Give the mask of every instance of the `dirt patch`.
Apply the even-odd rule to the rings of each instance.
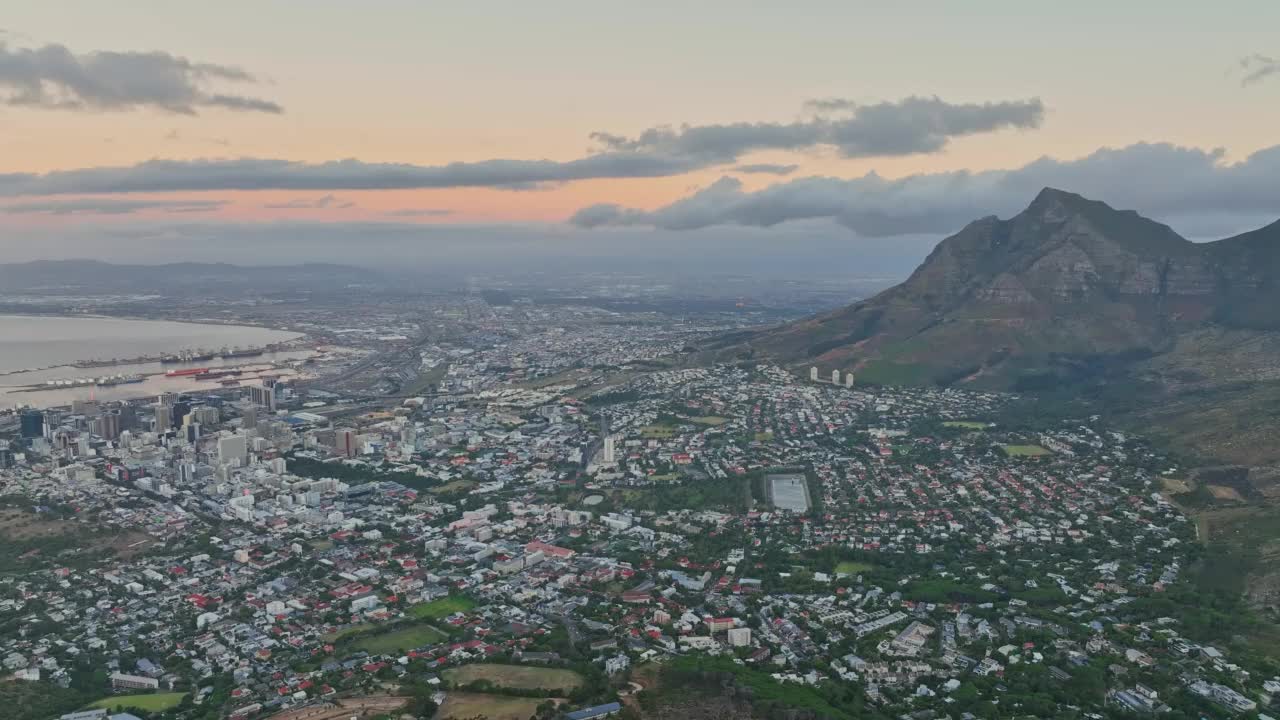
[[[1215,500],[1226,500],[1238,502],[1244,502],[1244,497],[1235,489],[1230,487],[1219,485],[1208,485],[1207,488]]]
[[[446,699],[436,715],[436,720],[469,720],[482,717],[488,720],[526,720],[535,714],[537,707],[548,699],[517,697],[476,693],[454,692],[447,692]],[[564,700],[550,700],[558,705]]]
[[[155,540],[144,533],[137,531],[127,531],[110,538],[104,539],[105,546],[122,560],[129,560],[141,555],[153,546]]]
[[[286,711],[270,716],[266,720],[347,720],[353,717],[373,717],[387,713],[406,704],[410,698],[390,696],[345,699]]]
[[[8,508],[0,510],[0,534],[9,539],[17,541],[62,536],[76,531],[79,526],[71,521],[41,517],[39,514],[20,509]]]

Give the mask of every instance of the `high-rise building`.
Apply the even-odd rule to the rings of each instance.
[[[171,420],[171,427],[175,428],[180,427],[184,424],[185,419],[191,410],[191,402],[186,399],[181,399],[173,405],[173,414]]]
[[[845,386],[848,388],[853,388],[855,380],[853,372],[848,372],[845,377]]]
[[[612,436],[605,436],[603,443],[603,462],[607,464],[612,464],[616,462],[615,438]]]
[[[21,437],[27,439],[37,438],[43,436],[44,414],[37,410],[23,410],[20,416],[20,429]]]
[[[348,428],[340,428],[335,431],[335,447],[337,451],[347,457],[354,457],[360,454],[358,435],[354,429]]]
[[[816,382],[819,378],[819,369],[815,366],[810,367],[810,380]]]
[[[173,427],[173,411],[172,406],[160,403],[153,406],[154,416],[154,431],[157,433],[164,433]]]
[[[46,410],[43,415],[43,424],[42,433],[44,437],[52,439],[62,425],[62,414],[55,410]]]
[[[241,408],[241,426],[246,429],[251,428],[256,428],[258,421],[258,410],[256,405],[251,403],[246,403]]]
[[[263,379],[263,386],[248,386],[248,400],[255,405],[266,408],[268,412],[275,413],[277,405],[277,385],[275,381],[270,379]]]
[[[116,440],[119,436],[122,430],[121,425],[121,416],[119,410],[110,410],[94,419],[93,426],[94,432],[102,438],[108,440]]]
[[[137,414],[134,406],[126,403],[121,405],[118,409],[120,417],[120,422],[121,432],[135,429],[138,427]]]
[[[247,464],[248,450],[247,435],[226,435],[218,439],[218,452],[219,462],[225,465],[238,461],[241,466]]]
[[[831,373],[831,382],[834,384],[839,385],[840,381],[840,371],[837,369],[833,369]]]

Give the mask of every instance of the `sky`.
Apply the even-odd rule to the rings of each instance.
[[[599,241],[635,254],[702,241],[732,251],[735,236],[829,253],[832,243],[902,245],[908,254],[980,216],[1014,214],[1045,184],[1075,191],[1164,220],[1189,236],[1210,239],[1280,218],[1280,3],[1268,0],[1034,3],[1005,1],[896,3],[814,0],[783,3],[555,1],[550,2],[276,1],[82,3],[10,0],[0,20],[0,251],[9,259],[81,256],[181,259],[219,237],[252,236],[263,258],[306,249],[298,240],[324,225],[326,238],[397,234],[401,256],[430,253],[443,235],[455,244],[517,235],[528,253],[572,253]]]

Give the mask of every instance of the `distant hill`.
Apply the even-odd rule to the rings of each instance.
[[[1008,390],[1089,394],[1189,442],[1195,451],[1241,462],[1280,462],[1280,420],[1268,404],[1280,396],[1280,223],[1213,243],[1192,243],[1157,221],[1064,191],[1045,188],[1023,212],[1007,220],[983,217],[941,242],[905,282],[863,302],[791,324],[723,339],[717,349],[722,356],[764,356],[801,368],[816,364],[825,376],[831,370],[852,371],[861,382],[891,384],[930,384]],[[1223,411],[1215,423],[1195,423],[1192,413]]]
[[[264,289],[293,289],[309,287],[324,288],[334,283],[351,284],[374,282],[381,277],[374,271],[349,266],[319,263],[275,266],[245,266],[221,263],[179,263],[155,265],[115,264],[93,260],[59,260],[0,265],[0,286],[9,292],[33,291],[126,292],[142,293],[173,289],[191,291],[215,287],[252,286]]]

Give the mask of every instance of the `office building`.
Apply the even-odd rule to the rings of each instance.
[[[355,430],[348,428],[340,428],[335,431],[335,448],[338,452],[346,457],[354,457],[360,454],[358,435]]]
[[[226,435],[218,439],[218,456],[220,464],[228,464],[237,463],[242,466],[247,464],[248,456],[248,438],[244,435]]]
[[[34,410],[23,410],[20,416],[20,429],[21,437],[27,439],[43,437],[44,415],[40,411]]]
[[[173,411],[171,406],[161,403],[153,404],[154,420],[154,425],[153,430],[158,433],[163,433],[173,427]]]

